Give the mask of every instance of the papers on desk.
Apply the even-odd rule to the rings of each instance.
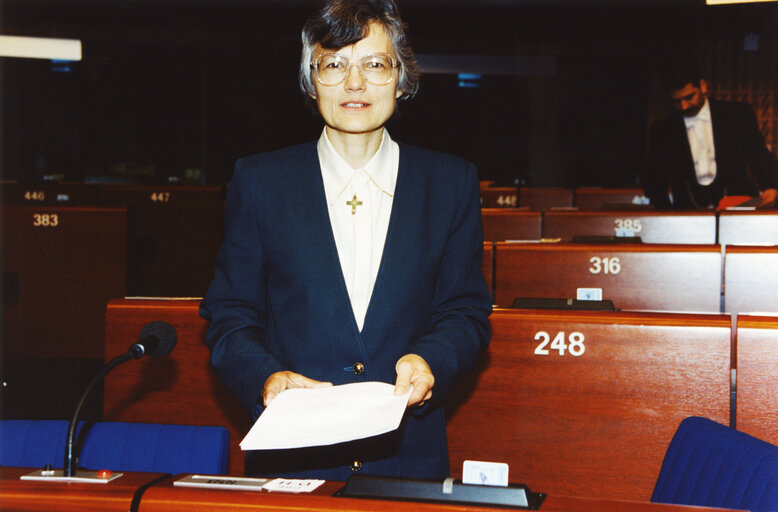
[[[277,395],[257,420],[240,444],[242,450],[284,449],[328,445],[374,436],[394,430],[399,426],[410,396],[410,391],[404,395],[394,396],[394,385],[380,382],[365,382],[313,389],[289,389]]]

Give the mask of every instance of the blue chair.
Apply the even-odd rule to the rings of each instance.
[[[689,417],[682,421],[668,447],[651,500],[655,502],[740,509],[758,512],[778,511],[778,447],[705,418]]]
[[[218,426],[167,425],[159,424],[115,422],[102,422],[88,423],[80,422],[79,427],[79,440],[80,450],[79,467],[92,470],[105,469],[124,471],[172,473],[226,474],[228,466],[229,434],[226,428]],[[66,436],[69,422],[64,420],[2,420],[0,424],[0,465],[7,466],[39,468],[49,464],[55,468],[63,468]],[[85,428],[83,440],[80,431]]]

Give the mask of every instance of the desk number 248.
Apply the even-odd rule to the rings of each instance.
[[[552,340],[550,335],[544,331],[538,331],[534,337],[535,341],[541,341],[536,347],[534,353],[536,355],[546,356],[550,354],[550,350],[557,350],[560,357],[564,356],[566,351],[571,355],[577,357],[583,355],[585,351],[585,347],[584,343],[585,339],[584,335],[580,332],[572,332],[567,337],[565,332],[558,332]]]

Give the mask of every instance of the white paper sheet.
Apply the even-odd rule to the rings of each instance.
[[[399,426],[410,396],[410,391],[404,395],[394,396],[394,385],[380,382],[365,382],[313,389],[289,389],[277,395],[257,420],[240,444],[241,450],[284,449],[328,445],[374,436],[394,430]]]

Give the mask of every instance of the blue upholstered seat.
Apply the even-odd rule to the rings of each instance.
[[[215,426],[167,425],[160,424],[113,422],[97,422],[88,425],[80,451],[79,466],[90,470],[107,469],[125,471],[180,473],[225,474],[228,466],[229,434],[226,428]],[[68,421],[60,420],[2,420],[0,424],[0,466],[41,467],[50,464],[57,469],[63,467]]]
[[[731,428],[701,417],[689,417],[681,422],[667,450],[651,501],[656,502],[741,509],[757,512],[778,511],[778,447]]]

